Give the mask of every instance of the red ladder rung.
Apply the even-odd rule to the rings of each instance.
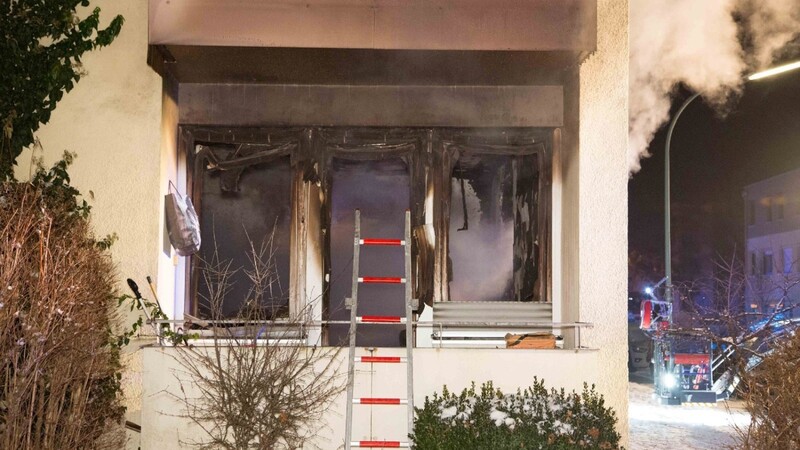
[[[398,316],[370,316],[366,315],[357,317],[359,323],[387,323],[392,324],[401,323],[405,323],[406,318]]]
[[[367,397],[365,398],[353,398],[353,404],[375,405],[396,405],[407,404],[407,401],[405,399],[395,398],[377,398]]]
[[[355,362],[368,363],[401,363],[406,362],[406,357],[384,356],[355,356]]]
[[[371,284],[377,283],[396,284],[400,284],[405,282],[405,278],[397,277],[359,277],[358,280],[360,283]]]
[[[401,239],[395,239],[373,238],[365,238],[360,240],[360,245],[385,246],[400,246],[405,245],[405,241]]]
[[[410,448],[409,444],[404,442],[396,441],[355,441],[351,443],[351,447],[372,448]]]

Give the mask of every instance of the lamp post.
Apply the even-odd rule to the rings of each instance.
[[[672,134],[678,119],[691,102],[700,96],[700,91],[687,98],[671,120],[666,137],[665,148],[665,260],[665,301],[669,304],[667,322],[671,330],[673,323],[674,290],[673,286],[671,260],[671,222],[670,171],[670,151]],[[800,69],[800,60],[752,74],[747,77],[746,81],[755,81],[793,70]],[[672,374],[674,369],[674,358],[671,349],[668,345],[669,360],[666,368],[668,374]],[[680,397],[676,400],[680,404]]]
[[[670,180],[670,150],[672,134],[677,121],[680,116],[690,103],[700,96],[699,92],[694,94],[685,101],[672,119],[668,129],[665,146],[665,277],[666,281],[665,288],[665,301],[670,304],[670,308],[668,318],[668,323],[671,329],[673,321],[672,307],[673,305],[674,295],[672,279],[671,254],[671,202],[670,189],[671,185]]]

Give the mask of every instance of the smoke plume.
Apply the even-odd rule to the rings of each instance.
[[[701,92],[704,100],[721,111],[742,92],[743,76],[748,72],[768,67],[783,48],[800,34],[800,0],[631,0],[630,5],[630,118],[629,165],[632,173],[639,171],[641,158],[649,156],[648,146],[658,129],[668,120],[671,102],[670,96],[681,84],[696,92]]]

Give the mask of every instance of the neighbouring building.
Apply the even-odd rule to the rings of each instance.
[[[747,311],[764,314],[770,314],[783,309],[792,317],[797,316],[800,312],[794,308],[800,298],[800,169],[796,169],[746,186],[743,191],[745,214],[745,269],[748,281],[747,285],[745,306]]]
[[[414,399],[418,403],[445,384],[453,390],[490,379],[505,391],[528,385],[535,374],[551,386],[580,389],[584,382],[595,384],[619,418],[619,429],[627,446],[626,290],[627,278],[628,94],[628,0],[435,0],[398,2],[389,0],[179,0],[98,0],[106,19],[121,12],[126,24],[114,45],[85,57],[86,77],[67,95],[39,135],[49,161],[66,148],[79,153],[71,177],[82,192],[93,191],[93,219],[98,234],[118,233],[113,255],[122,276],[142,280],[152,274],[160,300],[169,318],[204,317],[204,283],[198,273],[199,257],[179,257],[170,246],[164,230],[164,196],[173,188],[192,197],[200,215],[205,257],[215,241],[221,255],[239,262],[248,237],[258,240],[274,232],[275,259],[280,288],[268,306],[278,318],[310,309],[319,323],[347,319],[343,306],[350,287],[354,208],[361,208],[366,235],[400,236],[404,211],[411,211],[414,297],[426,305],[416,319],[430,323],[538,321],[564,338],[563,349],[506,350],[496,338],[510,330],[501,326],[470,330],[418,328],[414,351]],[[200,431],[176,412],[176,364],[169,347],[160,347],[145,336],[128,357],[129,420],[141,424],[141,434],[132,434],[131,448],[177,448]],[[334,405],[315,445],[338,449],[344,441],[344,395]],[[378,355],[401,355],[396,331],[359,335],[359,347],[377,347]],[[385,373],[358,374],[355,388],[390,394],[403,380]],[[376,437],[403,440],[406,428],[402,413],[375,418]],[[330,323],[303,336],[307,344],[336,345],[346,329]],[[397,314],[398,305],[376,290],[372,314]],[[378,259],[365,262],[378,275],[403,269]],[[233,289],[226,298],[225,313],[234,311],[247,293]],[[355,424],[354,439],[371,439],[369,427]],[[796,203],[787,203],[784,214],[796,222]]]

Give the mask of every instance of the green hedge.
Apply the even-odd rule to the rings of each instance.
[[[605,406],[603,398],[591,387],[585,385],[581,393],[553,389],[548,391],[541,380],[534,378],[532,386],[512,394],[504,394],[490,382],[483,384],[478,391],[475,384],[458,395],[450,393],[445,386],[441,395],[435,393],[432,398],[426,397],[424,408],[417,408],[412,438],[416,450],[526,449],[618,449],[620,436],[615,429],[617,418],[613,410]]]

